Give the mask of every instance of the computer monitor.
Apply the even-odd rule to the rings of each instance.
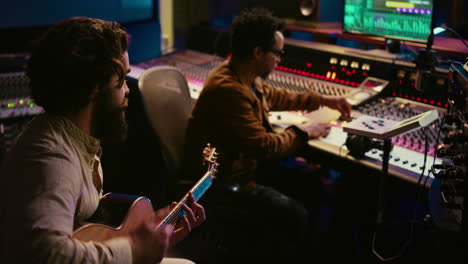
[[[434,0],[344,0],[343,32],[379,36],[389,39],[401,40],[424,43],[427,42],[432,26]]]

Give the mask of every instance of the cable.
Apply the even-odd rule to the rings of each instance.
[[[417,191],[418,189],[417,194],[416,202],[420,201],[421,199],[421,194],[424,186],[425,188],[427,181],[428,177],[429,179],[430,172],[431,170],[428,171],[428,176],[427,174],[423,184],[421,185],[419,184],[424,176],[426,169],[427,155],[429,146],[429,142],[427,132],[427,128],[425,127],[424,126],[423,130],[425,141],[424,150],[424,154],[422,170],[420,176],[418,180]],[[414,210],[413,221],[416,221],[416,210]]]
[[[374,231],[372,238],[372,251],[377,258],[381,261],[386,262],[395,260],[401,257],[406,251],[409,245],[413,242],[414,236],[415,227],[417,215],[417,205],[420,200],[421,202],[421,195],[423,187],[426,185],[427,179],[430,175],[430,170],[426,177],[423,185],[421,185],[421,181],[424,176],[426,165],[428,149],[428,145],[429,145],[426,127],[424,127],[423,130],[425,139],[424,158],[422,169],[418,179],[417,186],[417,194],[413,209],[413,216],[410,222],[410,228],[407,240],[403,244],[395,255],[390,257],[384,257],[375,249],[375,245],[377,238],[377,231]]]
[[[444,115],[439,125],[438,130],[437,136],[436,139],[436,149],[439,143],[441,133],[444,122],[445,124],[446,115]],[[434,154],[432,166],[436,165],[435,164],[436,159],[437,155],[437,151],[435,151]]]
[[[468,45],[465,41],[456,31],[449,27],[445,24],[442,24],[441,27],[450,31],[455,34],[462,43],[467,47],[468,47]]]
[[[443,60],[439,61],[439,64],[447,65],[449,66],[451,64],[457,64],[463,66],[464,64],[464,63],[454,60],[449,59],[447,60]]]

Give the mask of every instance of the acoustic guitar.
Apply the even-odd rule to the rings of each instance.
[[[101,198],[97,212],[90,221],[94,223],[86,224],[79,228],[73,233],[73,237],[84,242],[91,241],[101,242],[118,237],[126,236],[134,230],[143,222],[153,216],[153,207],[151,202],[148,198],[118,194],[108,193]],[[190,192],[194,195],[195,201],[199,200],[212,184],[218,164],[216,162],[216,155],[215,148],[211,148],[210,143],[203,149],[203,161],[207,166],[207,171],[191,189],[182,198],[164,219],[158,224],[157,229],[161,229],[168,224],[175,225],[180,218],[186,214],[182,206],[188,201],[188,196]],[[123,218],[117,216],[123,214]]]

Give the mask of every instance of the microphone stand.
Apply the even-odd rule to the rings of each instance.
[[[382,162],[382,166],[381,177],[379,183],[379,193],[377,209],[377,224],[379,225],[383,222],[383,218],[385,203],[384,190],[387,182],[388,176],[389,157],[392,147],[391,138],[388,138],[384,140],[383,151]]]
[[[384,262],[393,261],[401,257],[413,239],[411,237],[401,246],[396,255],[389,257],[385,257],[379,253],[376,247],[377,234],[379,229],[383,223],[383,219],[385,210],[385,195],[384,195],[388,179],[388,170],[390,153],[392,149],[391,137],[389,137],[384,139],[383,149],[382,164],[382,168],[381,175],[378,188],[378,195],[377,214],[376,225],[375,230],[372,237],[372,242],[371,246],[373,254],[381,261]]]
[[[388,178],[388,174],[389,158],[392,147],[391,137],[384,139],[383,149],[382,164],[382,168],[381,175],[378,186],[378,199],[376,217],[376,225],[375,230],[372,237],[372,246],[371,246],[373,254],[381,261],[392,261],[400,257],[405,249],[404,247],[400,249],[400,252],[396,255],[392,257],[387,258],[383,256],[379,253],[375,247],[377,236],[378,230],[383,223],[383,219],[385,210],[385,188],[387,184]]]

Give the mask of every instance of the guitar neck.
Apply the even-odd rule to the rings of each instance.
[[[186,213],[182,206],[182,205],[187,203],[190,191],[193,195],[196,202],[202,197],[212,184],[212,171],[207,171],[204,175],[183,197],[171,211],[167,217],[158,225],[157,229],[160,229],[169,224],[175,225],[179,219],[185,215]]]
[[[205,174],[192,188],[192,189],[184,196],[186,200],[188,197],[189,192],[191,192],[193,194],[195,201],[198,201],[205,193],[211,185],[212,183],[212,178],[211,171],[209,171],[205,173]]]

